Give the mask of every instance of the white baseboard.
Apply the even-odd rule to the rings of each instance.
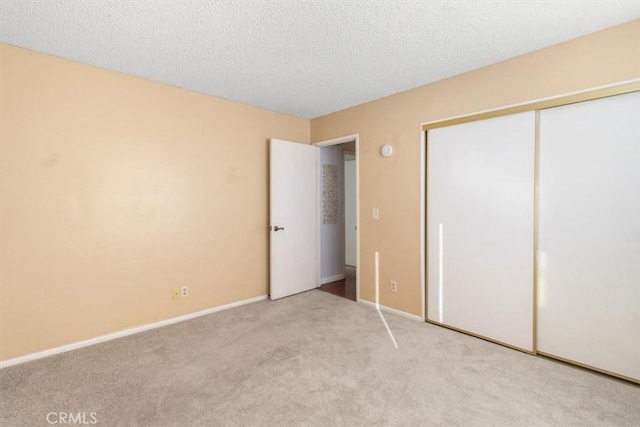
[[[394,314],[413,320],[424,322],[424,320],[422,317],[415,315],[402,311],[389,307],[383,305],[379,305],[380,310]],[[362,299],[358,299],[358,302],[372,307],[376,309],[376,304],[370,301]]]
[[[337,281],[342,280],[345,278],[344,274],[339,274],[337,275],[336,275],[320,279],[320,285],[325,285],[323,284],[331,283]]]
[[[244,305],[266,300],[268,296],[264,295],[224,305],[211,308],[153,323],[116,332],[77,342],[34,353],[29,354],[6,360],[0,362],[0,369],[62,353],[123,337],[177,323]]]

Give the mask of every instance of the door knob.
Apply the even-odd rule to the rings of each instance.
[[[285,229],[284,227],[275,226],[274,229],[275,232],[282,230],[286,230]]]

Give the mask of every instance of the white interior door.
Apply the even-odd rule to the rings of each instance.
[[[270,299],[277,299],[312,289],[317,286],[317,167],[319,150],[316,146],[274,139],[270,139]]]

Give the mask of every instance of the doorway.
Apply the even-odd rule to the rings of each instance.
[[[358,208],[358,188],[357,135],[326,141],[315,144],[320,147],[320,158],[318,176],[318,203],[319,213],[318,218],[319,240],[319,290],[355,301],[358,300],[359,283],[357,270],[358,262],[358,232],[357,228]]]

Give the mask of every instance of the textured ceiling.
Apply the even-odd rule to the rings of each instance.
[[[640,1],[227,1],[177,0],[173,1],[1,0],[0,5],[0,41],[46,53],[302,117],[312,118],[487,65],[640,17]]]

